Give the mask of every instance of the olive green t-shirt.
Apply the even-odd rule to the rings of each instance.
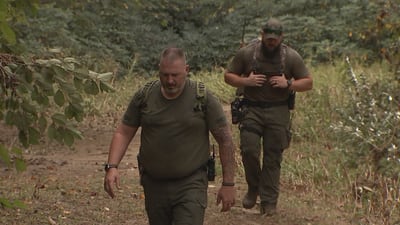
[[[279,51],[271,57],[265,57],[261,48],[261,41],[255,41],[250,44],[240,49],[227,67],[227,71],[238,75],[247,77],[252,71],[256,70],[257,73],[268,74],[282,74],[282,70],[281,55]],[[244,97],[250,100],[257,101],[267,101],[271,102],[278,101],[283,101],[289,98],[289,90],[286,88],[274,88],[267,82],[262,87],[244,87]],[[286,53],[284,57],[284,73],[286,78],[289,79],[293,78],[296,79],[309,75],[309,73],[304,63],[302,58],[298,53],[298,52],[286,45],[281,45],[281,48],[286,48]]]
[[[197,94],[196,82],[187,79],[182,94],[174,100],[166,99],[161,92],[160,82],[153,82],[151,85],[141,89],[134,95],[123,117],[123,123],[127,125],[142,127],[141,134],[140,159],[142,165],[146,173],[155,178],[165,179],[174,178],[180,178],[191,174],[202,166],[206,164],[210,153],[209,148],[209,130],[224,125],[228,123],[222,108],[217,98],[208,91],[206,91],[205,104],[206,108],[205,112],[193,109],[197,102],[196,98]]]

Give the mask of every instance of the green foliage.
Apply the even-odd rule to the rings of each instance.
[[[349,64],[348,67],[349,80],[352,85],[346,87],[343,94],[346,98],[343,105],[339,106],[336,111],[340,117],[333,123],[331,127],[334,132],[333,139],[336,139],[336,147],[343,155],[342,166],[347,172],[347,174],[355,174],[355,178],[351,181],[356,202],[364,206],[360,208],[373,215],[381,215],[385,220],[390,221],[392,211],[398,209],[400,201],[393,200],[399,187],[398,182],[400,175],[400,102],[399,83],[395,81],[388,75],[385,79],[374,70],[375,81],[372,75],[357,75],[354,71],[348,59]]]
[[[15,147],[9,152],[9,149],[6,149],[5,146],[4,146],[0,144],[0,158],[7,166],[11,166],[13,163],[16,169],[16,170],[20,172],[25,170],[26,168],[26,166],[23,159],[23,154],[20,148],[15,148]],[[11,153],[13,158],[11,158],[9,153]]]
[[[17,200],[11,201],[5,198],[1,198],[0,196],[0,206],[7,208],[17,208],[21,209],[22,208],[26,208],[25,204],[21,201]]]
[[[400,113],[399,108],[400,96],[398,92],[399,88],[398,83],[391,80],[380,80],[375,82],[367,80],[364,75],[357,76],[349,65],[350,70],[349,72],[353,86],[347,89],[349,98],[343,107],[338,110],[341,116],[340,122],[332,127],[343,137],[347,137],[343,143],[344,151],[348,156],[348,164],[354,167],[362,167],[366,165],[372,165],[375,173],[392,178],[400,177]],[[354,146],[349,150],[348,146]]]
[[[62,0],[49,3],[43,0],[37,14],[27,13],[28,17],[27,23],[20,20],[7,20],[0,18],[0,24],[6,24],[3,33],[8,40],[15,40],[11,34],[15,32],[20,43],[29,52],[36,54],[46,54],[48,48],[60,47],[70,55],[93,58],[114,60],[120,64],[119,73],[124,75],[130,69],[148,76],[157,68],[159,51],[167,45],[176,45],[186,48],[193,70],[210,70],[217,66],[225,66],[242,42],[246,42],[257,37],[261,26],[270,16],[278,17],[285,23],[285,38],[287,43],[297,49],[304,57],[316,62],[332,62],[335,58],[345,55],[357,56],[368,62],[384,57],[396,65],[400,62],[398,58],[399,47],[397,38],[400,34],[400,27],[397,22],[400,16],[398,6],[392,1],[343,1],[320,1],[306,0],[293,2],[288,0],[280,1],[218,1],[204,0],[188,1],[117,1],[113,0],[103,1],[83,1],[73,2]],[[1,3],[0,10],[13,9],[23,12],[36,8],[33,0],[25,7],[8,0]],[[13,46],[12,51],[21,51],[19,47]],[[7,19],[16,15],[7,12]],[[6,43],[4,37],[1,42]]]
[[[227,60],[226,55],[223,51],[239,47],[240,30],[236,29],[226,29],[230,12],[233,8],[236,1],[222,1],[200,0],[187,2],[178,0],[172,1],[159,1],[153,0],[151,1],[139,1],[140,11],[140,16],[147,19],[149,25],[153,24],[159,28],[162,32],[162,38],[167,41],[162,43],[160,49],[168,45],[175,45],[180,46],[186,49],[191,67],[193,71],[208,70],[214,66],[223,65]],[[158,63],[158,50],[153,59]],[[155,43],[161,42],[157,40]]]
[[[113,87],[108,84],[114,74],[110,73],[104,73],[100,74],[86,69],[74,58],[67,57],[59,59],[55,58],[45,59],[33,59],[22,58],[6,54],[0,54],[1,63],[0,68],[0,119],[4,120],[5,124],[18,129],[18,139],[24,148],[35,144],[39,144],[44,135],[65,145],[72,146],[75,140],[83,137],[72,121],[81,122],[85,115],[84,100],[85,94],[95,95],[101,92],[108,92],[113,91]],[[3,146],[0,147],[1,158],[7,165],[11,165],[11,156],[7,153],[11,153],[16,156],[13,160],[15,165],[18,170],[24,169],[24,165],[22,161],[22,152],[17,149],[10,152]]]
[[[31,15],[36,13],[38,0],[2,0],[0,3],[0,49],[4,50],[15,45],[17,41],[16,35],[14,31],[11,27],[9,23],[11,20],[18,21],[25,21],[25,15]]]
[[[120,64],[119,74],[126,74],[128,70],[135,71],[147,76],[151,75],[157,67],[159,51],[166,46],[173,45],[184,47],[187,51],[193,70],[211,70],[215,67],[224,66],[238,49],[241,42],[246,42],[259,36],[260,26],[271,16],[279,17],[285,23],[285,41],[296,49],[307,59],[317,62],[332,62],[335,58],[347,55],[353,55],[369,62],[384,57],[391,60],[393,64],[400,62],[397,58],[399,46],[397,38],[400,34],[398,7],[393,1],[344,1],[320,1],[306,0],[293,2],[288,0],[280,1],[261,1],[257,0],[245,1],[214,1],[208,0],[184,1],[145,1],[141,0],[131,1],[85,1],[73,2],[63,0],[50,3],[41,3],[38,14],[28,17],[28,23],[11,22],[20,41],[28,51],[37,54],[46,54],[46,48],[62,47],[63,51],[75,56],[114,60]]]

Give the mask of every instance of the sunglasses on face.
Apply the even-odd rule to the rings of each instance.
[[[281,29],[277,29],[265,28],[267,29],[263,29],[264,34],[273,34],[280,35],[282,34],[282,30]]]

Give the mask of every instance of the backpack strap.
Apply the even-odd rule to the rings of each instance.
[[[199,111],[206,112],[207,109],[206,104],[207,99],[206,88],[203,82],[197,81],[196,84],[196,102],[194,107],[194,111]]]
[[[159,80],[152,80],[154,81],[150,81],[146,83],[143,87],[142,94],[143,95],[141,105],[142,107],[146,106],[147,102],[146,104],[148,97],[148,95],[150,91],[154,86],[160,82]]]
[[[146,93],[146,95],[151,88],[152,90],[152,87],[156,85],[156,84],[160,82],[159,80],[155,80],[151,81],[145,84],[144,86],[144,90]]]

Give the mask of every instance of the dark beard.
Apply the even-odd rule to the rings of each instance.
[[[267,49],[269,48],[266,48],[263,42],[262,43],[262,52],[264,56],[264,57],[269,58],[271,58],[277,54],[281,53],[280,52],[280,50],[281,44],[280,44],[275,48],[271,51]]]

